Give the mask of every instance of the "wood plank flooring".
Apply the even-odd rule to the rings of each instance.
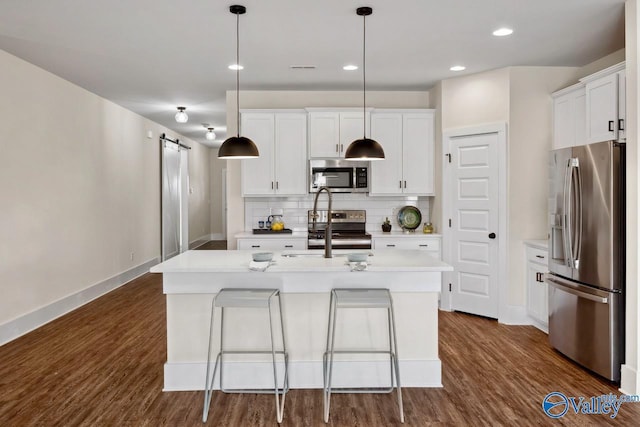
[[[0,348],[0,426],[201,426],[203,392],[162,392],[163,364],[166,360],[165,331],[165,301],[162,291],[160,275],[147,274],[59,319]],[[569,413],[559,420],[552,420],[542,413],[541,401],[548,392],[559,391],[571,396],[590,396],[610,393],[619,394],[615,386],[590,374],[549,348],[545,334],[532,327],[505,326],[491,320],[458,313],[441,312],[439,316],[440,342],[444,389],[404,389],[406,426],[448,425],[453,426],[600,425],[640,425],[640,403],[623,403],[617,418],[613,420],[604,415],[578,415]],[[332,399],[331,426],[380,426],[399,425],[394,395],[335,395]],[[217,392],[214,396],[208,426],[253,426],[276,425],[273,398],[267,395],[227,395]],[[323,426],[321,390],[292,390],[287,396],[283,426]]]

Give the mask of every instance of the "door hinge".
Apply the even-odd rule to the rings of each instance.
[[[452,290],[452,285],[453,284],[449,283],[449,292],[453,291]]]
[[[449,219],[448,222],[449,227],[453,226],[452,225],[452,221],[453,220]]]
[[[448,157],[448,161],[450,164],[452,160],[451,155],[452,154],[448,153],[445,155]]]

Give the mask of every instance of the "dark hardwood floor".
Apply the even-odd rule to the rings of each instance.
[[[0,426],[201,426],[203,392],[179,392],[163,393],[163,364],[166,360],[165,331],[165,305],[160,275],[148,274],[0,348]],[[597,396],[610,393],[619,394],[615,386],[590,374],[549,348],[545,334],[532,327],[505,326],[491,320],[458,313],[439,312],[440,354],[443,364],[443,389],[404,389],[406,425],[415,426],[441,425],[461,426],[586,425],[640,425],[640,403],[623,403],[617,418],[612,420],[605,415],[578,415],[569,413],[559,420],[549,419],[541,410],[541,402],[548,392],[559,391],[571,396]],[[332,399],[331,426],[386,426],[399,424],[394,395],[360,395],[335,395]],[[276,425],[273,398],[269,395],[227,395],[217,392],[214,396],[208,426],[251,426]],[[291,390],[286,399],[284,426],[323,426],[321,390]]]
[[[227,248],[227,241],[225,240],[212,240],[196,248],[196,250],[226,250]]]

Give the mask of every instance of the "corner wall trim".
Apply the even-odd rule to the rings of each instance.
[[[640,378],[636,369],[632,366],[627,364],[623,364],[621,368],[621,384],[619,390],[623,393],[627,395],[636,395],[640,394]]]
[[[88,287],[80,291],[62,298],[43,307],[0,325],[0,345],[3,345],[50,322],[55,319],[74,310],[91,301],[148,272],[150,268],[160,262],[160,258],[154,258],[130,269]]]

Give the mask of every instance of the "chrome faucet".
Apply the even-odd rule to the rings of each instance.
[[[332,194],[328,187],[322,186],[324,187],[320,187],[315,196],[312,216],[313,218],[312,223],[313,221],[312,231],[315,232],[316,230],[316,222],[318,217],[317,208],[317,204],[319,196],[322,191],[326,191],[328,196],[328,209],[327,224],[325,230],[325,251],[324,258],[332,258],[332,243],[331,238],[332,230],[331,226],[332,214]]]

